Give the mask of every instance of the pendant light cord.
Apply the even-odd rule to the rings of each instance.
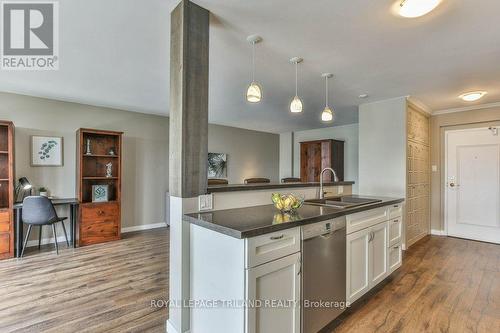
[[[253,42],[252,45],[252,83],[256,82],[255,81],[255,42]]]
[[[296,82],[295,90],[296,95],[295,93],[296,98],[298,95],[298,62],[295,62],[295,84]]]
[[[328,107],[328,76],[325,76],[326,83],[325,86],[326,87],[325,90],[325,96],[326,96],[325,98],[326,102],[325,107]]]

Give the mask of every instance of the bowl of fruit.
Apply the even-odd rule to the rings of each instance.
[[[288,212],[294,211],[300,208],[304,201],[304,196],[295,194],[290,194],[272,193],[272,201],[275,207],[283,213]]]

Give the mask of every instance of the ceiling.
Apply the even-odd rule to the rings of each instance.
[[[500,22],[498,18],[500,2],[445,0],[433,13],[417,19],[406,19],[393,15],[390,9],[394,2],[385,0],[316,1],[264,0],[249,1],[233,0],[199,0],[195,2],[211,11],[209,116],[212,123],[278,133],[287,131],[332,126],[321,123],[320,116],[324,103],[324,80],[319,76],[324,72],[332,72],[335,76],[330,83],[330,104],[337,112],[337,125],[357,122],[358,104],[411,94],[434,111],[471,105],[456,98],[462,92],[472,90],[488,90],[488,95],[475,104],[500,102]],[[60,2],[60,71],[0,72],[0,90],[5,91],[148,113],[167,115],[169,102],[169,16],[178,1],[166,0],[72,0]],[[245,38],[251,34],[260,34],[265,41],[256,47],[256,78],[263,88],[263,101],[258,104],[246,104],[244,95],[250,79],[251,49]],[[304,113],[290,114],[288,106],[294,91],[294,67],[288,62],[292,56],[302,56],[304,61],[299,67],[299,94],[304,100]],[[370,94],[367,99],[359,99],[359,94]]]

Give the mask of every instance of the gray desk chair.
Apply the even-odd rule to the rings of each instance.
[[[64,221],[68,217],[58,217],[53,205],[51,201],[47,197],[39,196],[30,196],[23,199],[22,218],[23,223],[28,224],[28,229],[23,248],[20,257],[22,258],[33,226],[39,226],[39,241],[38,248],[40,249],[41,242],[42,226],[45,225],[52,225],[55,242],[56,253],[58,254],[58,247],[56,230],[55,225],[57,222],[61,222],[65,234],[66,242],[69,248],[69,243],[64,225]]]

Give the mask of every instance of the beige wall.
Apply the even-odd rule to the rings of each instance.
[[[15,145],[16,152],[15,161],[16,177],[26,176],[35,187],[44,186],[48,188],[51,195],[59,197],[75,197],[76,177],[76,130],[83,127],[88,128],[123,131],[124,135],[123,143],[122,228],[161,223],[165,222],[165,194],[168,190],[168,140],[169,126],[168,117],[157,116],[106,108],[5,93],[0,93],[0,120],[12,120],[16,126]],[[279,135],[214,125],[209,125],[209,151],[228,153],[228,174],[230,182],[241,182],[243,178],[253,176],[265,176],[277,181],[279,169]],[[64,167],[30,167],[30,136],[35,134],[60,136],[64,137]],[[68,211],[61,211],[60,214],[68,215]]]
[[[227,175],[229,183],[243,183],[244,178],[259,177],[269,178],[273,181],[279,181],[279,135],[236,128],[216,125],[210,125],[208,133],[208,148],[209,152],[220,153],[226,153],[228,166]]]
[[[500,107],[495,108],[484,109],[462,112],[452,113],[437,115],[431,117],[431,165],[437,165],[437,172],[431,172],[431,229],[440,231],[444,230],[443,195],[443,191],[445,182],[444,175],[444,133],[446,130],[477,127],[482,127],[490,125],[500,125]]]

